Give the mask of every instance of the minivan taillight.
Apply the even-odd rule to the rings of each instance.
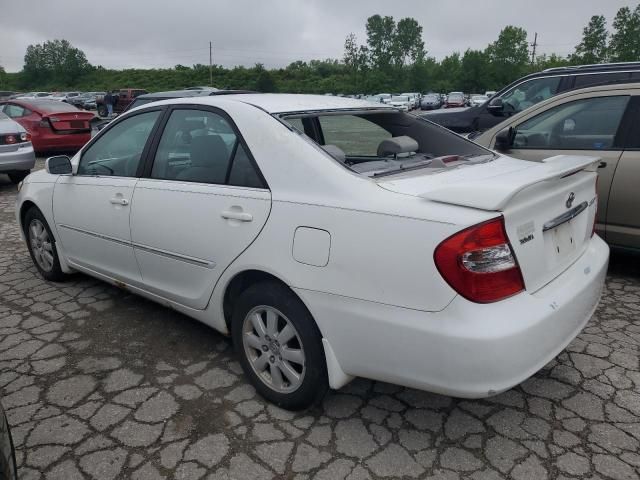
[[[471,301],[478,303],[489,303],[499,301],[524,290],[524,281],[518,264],[506,234],[503,217],[499,217],[470,227],[451,236],[438,245],[434,254],[435,264],[443,278],[457,293]]]

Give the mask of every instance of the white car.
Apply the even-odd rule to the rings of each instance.
[[[387,104],[391,101],[392,95],[388,93],[382,93],[375,95],[378,97],[383,101],[381,102]]]
[[[483,105],[483,104],[490,98],[485,95],[472,95],[470,98],[470,105],[471,107]]]
[[[432,123],[390,107],[360,100],[308,95],[248,94],[174,99],[136,107],[117,118],[71,158],[49,157],[44,170],[30,174],[19,187],[15,213],[34,263],[45,280],[58,281],[73,271],[83,272],[173,308],[231,336],[247,378],[265,398],[287,409],[304,408],[358,376],[461,397],[488,397],[517,385],[553,359],[582,330],[598,303],[608,263],[608,246],[592,231],[598,201],[595,193],[597,158],[559,155],[537,164],[496,154]]]
[[[412,108],[412,101],[410,97],[405,95],[396,95],[391,97],[390,101],[387,104],[391,106],[399,109],[406,112],[410,111]]]

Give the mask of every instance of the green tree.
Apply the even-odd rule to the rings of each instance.
[[[7,77],[5,69],[1,66],[0,67],[0,88],[6,88],[7,79],[5,78]]]
[[[367,40],[371,61],[374,67],[381,70],[388,70],[392,63],[394,52],[394,42],[396,30],[396,25],[393,17],[388,16],[382,17],[379,15],[375,15],[368,18],[366,26]]]
[[[275,82],[270,72],[265,69],[263,65],[259,63],[255,65],[254,69],[257,74],[255,85],[255,89],[259,92],[265,93],[269,93],[276,92],[277,90]]]
[[[609,45],[610,55],[610,59],[614,61],[640,61],[640,5],[638,5],[633,12],[627,7],[623,7],[619,9],[613,22],[614,32],[611,36],[611,40]]]
[[[434,90],[441,92],[448,92],[459,89],[458,85],[461,69],[461,60],[459,52],[456,52],[442,59],[435,73],[434,86]]]
[[[24,79],[27,84],[42,84],[43,82],[47,85],[70,86],[80,77],[92,69],[84,53],[79,49],[74,47],[66,40],[52,40],[42,44],[28,45],[24,60]]]
[[[576,63],[591,64],[606,62],[607,57],[607,42],[608,34],[606,26],[606,20],[604,16],[600,15],[595,15],[591,17],[588,25],[584,27],[582,40],[580,44],[576,46],[575,52],[571,59]]]
[[[414,18],[405,18],[398,21],[393,38],[393,49],[394,63],[398,66],[402,67],[409,62],[413,63],[425,57],[424,44],[422,40],[422,28]]]
[[[498,85],[505,85],[526,73],[529,67],[529,58],[527,37],[527,33],[523,28],[512,26],[507,26],[501,31],[497,40],[489,45],[486,50],[491,66],[492,74],[494,82]]]
[[[486,52],[468,49],[464,54],[460,63],[458,82],[458,88],[465,92],[473,93],[474,92],[483,92],[487,90],[492,86],[489,71],[490,73],[489,59]]]

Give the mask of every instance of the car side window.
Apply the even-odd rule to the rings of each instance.
[[[501,96],[505,113],[514,113],[522,111],[533,105],[552,97],[557,93],[560,83],[562,77],[542,77],[529,80],[518,85]]]
[[[185,109],[177,109],[172,112],[162,134],[152,166],[151,177],[159,179],[215,184],[228,184],[258,188],[263,187],[261,179],[240,140],[229,123],[223,116],[207,110]]]
[[[4,113],[11,118],[19,118],[25,116],[26,109],[20,106],[12,104],[7,104],[4,109]]]
[[[513,148],[589,150],[611,149],[614,145],[615,137],[630,97],[626,96],[611,96],[582,99],[556,106],[524,122],[517,127]]]
[[[613,72],[611,73],[605,73],[585,75],[577,75],[575,78],[574,88],[583,88],[588,86],[600,84],[604,84],[608,82],[614,82],[619,81],[626,80],[630,78],[630,72]]]
[[[139,114],[124,119],[103,133],[82,155],[78,169],[77,175],[91,175],[129,177],[135,177],[146,144],[155,124],[162,112],[158,110]]]
[[[383,140],[393,137],[391,133],[378,125],[366,119],[352,115],[328,115],[319,117],[319,121],[321,126],[325,145],[334,145],[340,148],[348,156],[377,156],[377,148]]]

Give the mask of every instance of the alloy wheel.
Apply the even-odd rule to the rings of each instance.
[[[46,272],[50,272],[53,268],[54,262],[53,245],[47,230],[42,222],[38,219],[34,219],[30,222],[29,229],[29,240],[34,257],[39,267]]]
[[[298,333],[292,322],[280,311],[270,306],[261,305],[250,310],[243,321],[242,334],[242,341],[246,357],[255,373],[266,386],[279,393],[290,393],[298,389],[302,384],[306,370],[304,349]]]

